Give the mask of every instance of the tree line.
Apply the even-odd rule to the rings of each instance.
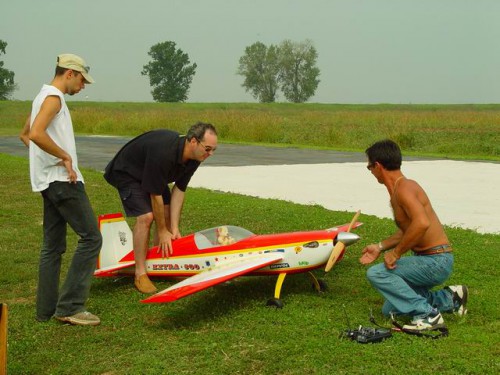
[[[314,95],[319,83],[318,77],[320,72],[316,65],[318,54],[311,41],[299,42],[293,42],[289,40],[285,40],[277,46],[273,45],[267,46],[261,42],[257,42],[246,48],[244,54],[239,61],[238,74],[244,76],[244,81],[242,85],[247,91],[252,93],[253,97],[261,102],[267,103],[276,101],[279,88],[287,100],[294,103],[300,103],[305,102]]]
[[[242,86],[258,101],[264,103],[276,102],[280,91],[287,101],[295,103],[306,102],[314,95],[320,81],[318,79],[320,72],[316,65],[318,54],[311,40],[296,42],[285,40],[278,45],[267,46],[261,42],[257,42],[245,48],[243,56],[241,56],[236,74],[241,75],[244,79]],[[184,52],[171,40],[153,45],[148,53],[151,59],[148,64],[144,65],[141,74],[149,77],[153,99],[158,102],[185,102],[188,98],[188,93],[197,67],[197,63],[191,63],[188,54]],[[4,63],[0,60],[0,100],[8,100],[17,87],[14,81],[14,72],[3,67]],[[0,55],[5,54],[6,42],[0,40]]]
[[[11,98],[13,93],[17,87],[14,80],[15,73],[5,68],[4,67],[4,62],[0,60],[0,100],[7,100]],[[0,39],[0,55],[5,54],[6,48],[8,44],[4,41]]]

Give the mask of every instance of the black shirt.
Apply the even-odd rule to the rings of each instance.
[[[165,190],[172,181],[181,191],[185,191],[192,176],[201,162],[194,160],[189,160],[183,165],[182,158],[186,138],[173,131],[162,129],[147,132],[126,143],[106,167],[104,177],[112,185],[116,187],[126,186],[131,180],[139,182],[144,190],[150,194],[161,195]]]

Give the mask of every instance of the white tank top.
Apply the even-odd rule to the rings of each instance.
[[[42,105],[47,96],[59,96],[61,103],[61,108],[47,128],[46,131],[55,143],[64,150],[71,156],[73,164],[73,168],[76,172],[78,181],[84,182],[83,177],[78,168],[78,164],[74,134],[71,117],[62,92],[55,87],[50,85],[43,85],[42,89],[34,100],[32,105],[31,120],[31,127]],[[58,181],[69,182],[68,177],[68,172],[64,166],[56,165],[62,160],[40,149],[34,142],[30,142],[29,148],[30,174],[32,189],[35,192],[46,190],[51,182]]]

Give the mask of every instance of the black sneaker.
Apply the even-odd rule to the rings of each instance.
[[[404,330],[416,331],[429,330],[433,330],[445,327],[444,320],[439,312],[436,311],[424,318],[413,319],[412,322],[403,326]]]
[[[453,285],[447,287],[452,293],[454,307],[453,311],[459,316],[464,316],[467,312],[468,287],[464,285]]]

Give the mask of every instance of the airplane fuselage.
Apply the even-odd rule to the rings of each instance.
[[[283,273],[297,273],[309,271],[321,267],[326,263],[334,245],[333,240],[338,232],[324,230],[320,231],[285,233],[273,235],[254,235],[231,245],[214,247],[209,249],[199,250],[193,253],[193,241],[188,237],[174,241],[174,255],[168,258],[162,258],[159,253],[158,248],[154,247],[149,250],[146,261],[147,275],[155,277],[188,277],[217,266],[228,264],[263,254],[276,252],[284,254],[282,260],[250,273],[252,275],[269,275]],[[120,274],[132,274],[135,270],[131,267],[119,271]]]

